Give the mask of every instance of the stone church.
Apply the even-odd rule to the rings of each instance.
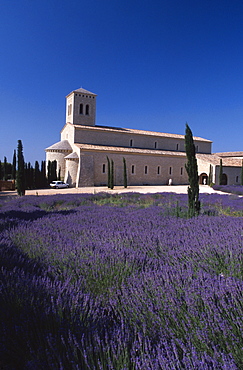
[[[107,185],[108,171],[108,164],[107,157],[114,162],[114,185],[123,185],[124,165],[124,157],[126,164],[128,185],[166,185],[172,180],[172,184],[188,184],[188,177],[185,169],[186,157],[184,141],[184,135],[173,134],[116,127],[101,126],[95,124],[96,112],[96,99],[97,95],[81,88],[71,92],[66,98],[66,123],[61,131],[61,140],[45,149],[46,153],[46,162],[57,160],[57,170],[63,180],[73,187],[98,186]],[[212,174],[212,182],[218,183],[219,175],[220,159],[222,159],[223,167],[223,178],[225,184],[240,184],[240,178],[243,152],[221,153],[211,154],[212,141],[198,137],[194,137],[197,156],[199,179],[200,184],[207,184],[210,170]]]

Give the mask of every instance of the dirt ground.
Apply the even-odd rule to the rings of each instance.
[[[149,193],[172,192],[177,193],[186,194],[188,186],[186,185],[174,185],[170,186],[166,185],[162,185],[160,186],[129,186],[125,189],[124,187],[115,186],[112,190],[105,187],[90,187],[76,188],[54,189],[43,189],[27,190],[25,195],[42,195],[65,194],[72,194],[85,193],[96,194],[100,192],[107,192],[112,194],[119,193],[133,192],[144,193]],[[17,196],[17,191],[0,191],[0,199],[12,198]],[[200,185],[200,193],[219,193],[223,194],[222,192],[216,191],[210,187],[206,185]]]

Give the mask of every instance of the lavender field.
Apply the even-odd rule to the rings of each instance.
[[[151,370],[164,369],[172,370],[243,369],[243,361],[243,197],[201,194],[202,211],[200,216],[192,219],[187,219],[187,196],[167,193],[149,195],[130,193],[119,195],[100,194],[96,195],[78,194],[74,195],[28,196],[0,202],[0,227],[1,233],[0,268],[0,368],[9,369]]]

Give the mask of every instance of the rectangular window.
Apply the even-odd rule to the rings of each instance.
[[[104,163],[102,166],[102,173],[105,173],[106,171],[106,165]]]
[[[172,167],[169,167],[169,175],[173,174],[172,173]]]
[[[160,175],[160,166],[158,166],[157,169],[157,174]]]
[[[154,146],[155,149],[157,149],[157,143],[158,145],[157,141],[155,141]]]
[[[131,173],[134,174],[135,172],[135,165],[132,165],[131,168]]]
[[[144,168],[144,173],[147,174],[148,174],[148,168],[147,164]]]
[[[181,167],[181,173],[179,174],[183,175],[183,167]]]
[[[176,144],[176,149],[178,152],[179,148],[179,144]]]
[[[133,139],[131,139],[130,142],[130,147],[134,146],[133,145]]]

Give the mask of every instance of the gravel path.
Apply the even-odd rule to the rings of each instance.
[[[186,185],[174,185],[170,186],[164,185],[159,186],[129,186],[125,189],[124,187],[120,186],[115,186],[113,190],[109,189],[106,187],[88,187],[78,188],[56,189],[43,189],[27,190],[25,195],[44,195],[63,194],[67,194],[88,193],[95,194],[100,192],[119,193],[130,192],[149,193],[172,192],[177,193],[186,194],[188,186]],[[213,193],[226,194],[219,191],[215,191],[210,187],[206,185],[200,185],[200,193]],[[2,191],[0,194],[0,199],[13,197],[17,196],[17,191]]]

